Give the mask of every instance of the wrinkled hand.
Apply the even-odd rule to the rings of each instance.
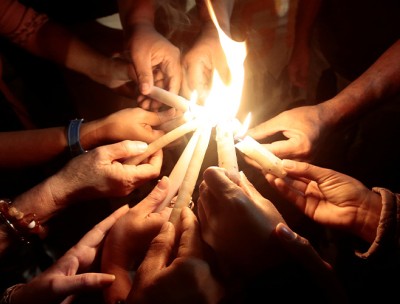
[[[133,64],[135,73],[132,77],[138,81],[140,93],[146,95],[150,93],[150,89],[152,85],[157,85],[172,92],[177,94],[179,91],[182,77],[181,73],[180,56],[180,52],[178,48],[156,31],[154,27],[147,24],[138,24],[133,31],[127,42],[127,48],[130,52],[130,58]],[[150,105],[145,104],[140,105],[146,109],[151,109]],[[154,72],[159,75],[154,76]]]
[[[119,220],[107,236],[103,250],[102,261],[102,271],[113,274],[117,277],[115,281],[104,293],[106,303],[114,304],[118,300],[125,300],[131,288],[131,283],[130,271],[135,270],[139,265],[143,258],[150,243],[160,230],[162,224],[168,220],[171,209],[166,207],[159,213],[155,211],[158,206],[164,199],[168,193],[169,181],[167,177],[163,177],[158,184],[145,199],[129,210],[127,214]]]
[[[230,78],[230,73],[226,58],[221,45],[218,34],[214,28],[211,29],[203,30],[193,47],[185,54],[182,61],[184,72],[184,77],[182,83],[182,93],[185,97],[189,98],[194,90],[196,90],[200,100],[204,100],[210,89],[214,70],[216,68],[223,82],[228,82]]]
[[[277,250],[270,238],[272,233],[279,222],[284,222],[284,220],[273,204],[262,196],[242,173],[238,186],[227,177],[226,170],[216,167],[208,167],[203,174],[204,180],[201,184],[198,202],[198,213],[203,239],[215,250],[221,261],[226,261],[236,270],[248,274],[252,274],[269,266],[278,264],[281,259],[276,256]]]
[[[253,128],[249,129],[248,134],[257,140],[263,140],[278,133],[282,133],[287,139],[275,141],[265,146],[279,158],[285,158],[308,161],[314,158],[318,146],[318,142],[321,138],[326,128],[324,121],[321,117],[320,108],[317,106],[304,106],[285,111]]]
[[[181,220],[176,231],[173,224],[168,222],[163,225],[161,230],[152,242],[146,256],[135,275],[132,289],[126,302],[131,303],[218,303],[223,295],[223,291],[220,285],[211,274],[210,267],[203,257],[202,242],[196,217],[190,209],[186,207],[182,209]],[[174,254],[174,249],[177,245],[179,244],[175,258]]]
[[[73,299],[74,295],[86,291],[91,291],[103,288],[110,285],[114,281],[115,277],[111,274],[90,272],[100,249],[103,239],[107,233],[120,217],[124,215],[129,209],[127,204],[114,212],[109,216],[98,224],[91,230],[74,246],[49,268],[37,276],[31,281],[15,291],[12,297],[12,303],[20,304],[33,302],[45,304],[71,303]]]
[[[283,160],[284,168],[288,174],[287,178],[281,179],[275,177],[271,175],[266,176],[269,183],[277,189],[281,195],[296,206],[306,215],[318,223],[334,228],[344,230],[353,233],[369,242],[374,240],[379,220],[381,208],[381,199],[379,195],[371,191],[367,188],[359,181],[351,177],[332,170],[318,167],[307,163],[297,162],[289,160]]]
[[[51,177],[51,188],[57,204],[57,198],[64,200],[68,197],[68,201],[94,199],[102,197],[120,197],[128,195],[135,189],[144,183],[157,177],[160,173],[162,162],[162,149],[150,156],[147,162],[139,165],[130,165],[124,164],[124,159],[138,155],[146,150],[147,144],[141,142],[125,140],[117,143],[96,148],[74,158],[67,163],[61,170]]]

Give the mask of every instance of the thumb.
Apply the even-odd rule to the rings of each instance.
[[[146,58],[143,60],[136,60],[134,63],[139,89],[141,94],[146,95],[148,95],[153,84],[154,83],[152,67],[151,66],[151,62],[150,58]]]

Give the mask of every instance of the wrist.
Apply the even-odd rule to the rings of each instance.
[[[86,152],[87,152],[82,146],[80,140],[80,129],[84,119],[71,119],[67,127],[67,138],[68,146],[70,153],[71,157],[74,157]]]
[[[32,236],[35,235],[44,236],[45,230],[38,219],[36,213],[25,213],[21,211],[13,205],[11,199],[0,199],[0,220],[5,227],[4,232],[11,234],[18,239],[23,242],[29,243]]]

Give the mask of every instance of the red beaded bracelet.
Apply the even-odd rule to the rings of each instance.
[[[9,228],[21,241],[29,243],[30,236],[37,234],[39,235],[44,233],[44,229],[36,218],[36,214],[34,213],[25,214],[17,209],[11,205],[12,201],[9,199],[0,199],[0,218]]]

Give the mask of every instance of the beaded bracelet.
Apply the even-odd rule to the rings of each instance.
[[[25,214],[21,212],[11,205],[11,199],[0,199],[0,218],[7,226],[19,239],[21,241],[30,244],[30,237],[35,234],[42,234],[44,231],[44,229],[36,218],[36,214],[34,213]]]

